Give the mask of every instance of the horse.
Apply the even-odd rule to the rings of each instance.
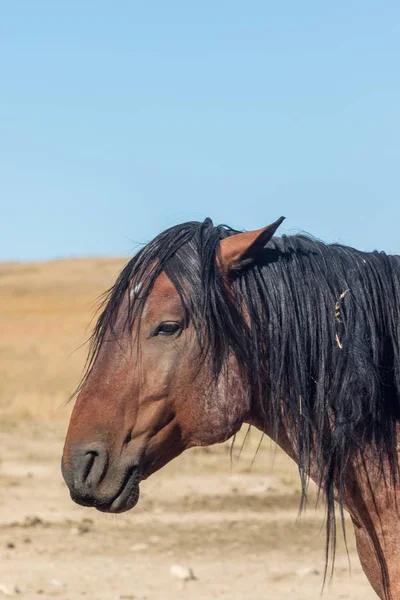
[[[114,514],[133,509],[139,498],[139,483],[189,447],[211,445],[229,440],[245,422],[267,434],[298,464],[304,507],[310,479],[316,483],[326,506],[326,565],[334,553],[338,526],[344,527],[344,510],[351,514],[360,562],[373,589],[382,600],[400,600],[399,446],[400,406],[400,257],[379,252],[366,253],[340,244],[326,244],[303,234],[275,236],[284,217],[257,231],[240,232],[224,225],[214,226],[211,220],[184,223],[166,230],[145,246],[128,262],[103,300],[102,311],[93,332],[87,366],[79,386],[66,437],[61,470],[75,503]]]

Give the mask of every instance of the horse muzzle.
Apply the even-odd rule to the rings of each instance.
[[[94,443],[83,446],[76,446],[65,452],[62,461],[62,474],[69,489],[72,500],[81,506],[94,507],[102,512],[119,513],[129,510],[137,504],[139,497],[139,485],[141,478],[141,471],[139,462],[126,457],[112,461],[112,469],[109,468],[110,461],[109,454],[105,445],[100,443]]]

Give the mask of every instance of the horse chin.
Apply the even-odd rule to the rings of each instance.
[[[108,513],[119,514],[130,510],[135,507],[139,500],[140,493],[139,482],[137,481],[132,481],[127,483],[123,489],[119,493],[112,502],[106,505],[96,505],[97,510]]]

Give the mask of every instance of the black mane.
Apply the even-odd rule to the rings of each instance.
[[[250,393],[254,402],[260,403],[267,421],[277,430],[282,421],[298,451],[304,501],[306,495],[311,452],[318,468],[318,475],[327,503],[327,548],[335,546],[336,530],[334,500],[335,487],[339,490],[340,509],[343,517],[344,477],[349,458],[367,445],[373,450],[379,467],[388,459],[394,484],[397,480],[396,424],[400,416],[400,257],[377,252],[366,253],[340,245],[328,245],[301,235],[271,239],[257,265],[237,274],[234,284],[236,299],[228,295],[216,262],[219,241],[237,232],[225,226],[214,227],[208,218],[204,223],[189,222],[164,231],[138,253],[125,267],[109,292],[93,335],[88,372],[93,364],[107,331],[112,330],[118,310],[132,279],[141,281],[140,302],[130,302],[127,319],[130,326],[137,319],[158,275],[164,270],[175,285],[182,300],[187,320],[192,322],[198,334],[203,356],[210,356],[217,376],[229,353],[235,353],[240,364],[244,365]],[[250,327],[246,322],[243,310],[245,305],[250,319]]]

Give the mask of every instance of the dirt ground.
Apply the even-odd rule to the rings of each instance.
[[[78,381],[84,358],[84,351],[73,352],[83,340],[95,297],[109,285],[122,260],[64,261],[34,265],[0,265],[0,596],[14,595],[23,599],[97,600],[252,599],[310,600],[320,598],[324,567],[324,530],[322,509],[314,510],[315,491],[311,488],[309,508],[298,520],[299,488],[296,466],[266,439],[251,466],[259,440],[259,432],[253,431],[240,457],[241,440],[237,441],[231,462],[229,444],[187,452],[142,484],[140,504],[131,512],[117,517],[73,505],[60,473],[60,459],[69,411],[62,403]],[[326,585],[322,597],[328,599],[371,600],[376,597],[366,580],[357,557],[352,530],[348,524],[350,569],[343,543],[339,541],[333,578]],[[185,567],[190,568],[195,578],[186,581],[174,575]]]
[[[228,446],[215,447],[212,451],[196,450],[183,455],[143,484],[139,506],[125,516],[113,517],[73,505],[60,475],[59,463],[64,431],[64,426],[29,422],[16,425],[4,424],[1,430],[2,461],[0,467],[0,583],[12,590],[18,589],[25,600],[44,598],[109,600],[118,599],[152,600],[224,598],[237,599],[251,598],[259,600],[269,598],[309,600],[320,596],[324,564],[324,535],[321,514],[310,508],[301,520],[297,520],[299,496],[295,467],[279,453],[273,461],[273,449],[268,440],[249,471],[254,448],[253,443],[231,467]],[[342,544],[338,552],[333,580],[327,585],[323,597],[367,600],[375,597],[363,574],[350,536],[351,574]],[[185,582],[171,574],[172,565],[190,566],[196,579]]]

